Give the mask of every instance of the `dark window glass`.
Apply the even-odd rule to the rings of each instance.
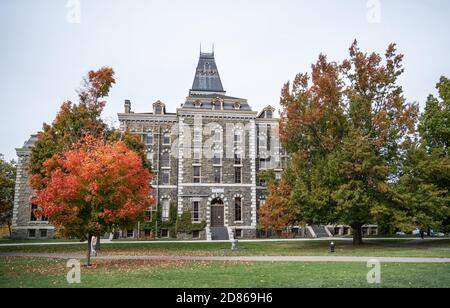
[[[214,167],[214,182],[217,183],[221,183],[221,167]]]
[[[235,183],[241,183],[242,181],[242,168],[238,167],[236,167],[235,170]]]
[[[199,213],[199,203],[200,202],[197,201],[193,202],[193,206],[192,213],[193,216],[192,219],[194,222],[198,222],[200,218]]]
[[[242,205],[240,197],[236,197],[235,200],[235,221],[242,221],[242,209],[241,205]]]
[[[201,171],[200,166],[194,166],[193,169],[193,179],[194,183],[200,183],[201,175]]]

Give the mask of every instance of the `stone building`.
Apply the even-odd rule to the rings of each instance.
[[[179,215],[190,210],[192,224],[203,224],[207,226],[202,230],[194,232],[188,237],[203,239],[254,238],[256,234],[258,208],[265,202],[266,184],[257,177],[259,170],[272,169],[279,178],[286,155],[281,155],[278,134],[278,119],[274,118],[275,110],[269,106],[258,112],[252,110],[246,99],[228,96],[222,84],[213,53],[201,53],[192,86],[184,103],[171,114],[162,101],[155,101],[150,112],[134,113],[129,99],[125,101],[124,112],[118,114],[121,130],[127,130],[140,136],[146,147],[147,155],[155,175],[152,185],[157,205],[147,212],[146,220],[152,220],[159,209],[162,221],[170,219],[170,207],[175,204]],[[16,150],[19,161],[12,229],[14,238],[48,238],[54,236],[54,229],[45,219],[36,219],[32,214],[32,209],[37,207],[30,202],[32,193],[28,186],[27,165],[31,149],[37,137],[33,136],[22,148]],[[139,233],[137,229],[121,232],[122,237],[134,237]],[[169,236],[169,230],[161,230],[159,236]]]
[[[18,157],[16,181],[14,204],[12,222],[12,238],[19,239],[40,239],[53,238],[55,228],[51,225],[50,225],[45,217],[36,217],[33,213],[35,208],[37,210],[37,205],[31,203],[32,191],[28,184],[28,172],[27,168],[32,148],[37,139],[37,135],[32,135],[28,141],[26,141],[22,148],[15,149]]]
[[[274,118],[275,109],[269,106],[258,112],[253,111],[246,99],[228,96],[222,84],[213,53],[201,53],[194,79],[193,85],[184,103],[173,113],[167,112],[165,104],[160,101],[154,102],[151,113],[132,113],[130,100],[125,101],[124,113],[118,113],[121,129],[140,135],[148,153],[148,159],[152,164],[155,175],[153,186],[157,205],[162,213],[162,219],[168,219],[170,205],[176,203],[179,215],[186,211],[192,212],[192,223],[206,222],[206,227],[203,231],[193,233],[193,238],[216,239],[226,239],[234,236],[240,238],[252,238],[256,236],[257,210],[265,200],[265,184],[258,180],[257,173],[263,169],[273,169],[281,177],[281,161],[286,157],[281,157],[278,139],[278,119]]]

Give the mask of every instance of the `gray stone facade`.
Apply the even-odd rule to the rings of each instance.
[[[253,111],[245,99],[228,96],[223,88],[213,54],[201,53],[192,88],[184,103],[173,113],[167,112],[165,104],[160,101],[155,102],[149,111],[141,113],[133,113],[131,101],[125,100],[124,112],[118,114],[121,129],[140,136],[146,148],[148,159],[151,163],[154,176],[152,183],[154,196],[158,203],[150,210],[155,212],[159,209],[167,214],[167,204],[176,204],[179,215],[188,210],[192,212],[192,223],[206,223],[206,229],[195,234],[195,238],[212,240],[211,227],[226,227],[229,237],[252,238],[256,237],[257,220],[257,210],[265,199],[266,189],[256,176],[259,171],[265,169],[273,169],[280,176],[285,156],[281,153],[278,138],[278,119],[274,118],[274,110],[270,105],[260,112]],[[13,226],[15,237],[28,237],[28,229],[37,224],[26,220],[30,210],[29,200],[31,193],[28,189],[25,167],[29,149],[18,149],[19,163],[18,182],[16,192],[15,220]],[[137,229],[132,232],[121,232],[122,236],[137,236]],[[179,233],[178,238],[191,239],[193,235]],[[52,228],[43,221],[41,226]],[[53,229],[47,235],[52,236]]]
[[[17,172],[12,224],[12,238],[19,239],[46,239],[54,237],[54,227],[48,223],[45,219],[35,217],[32,210],[34,205],[31,202],[31,200],[33,193],[28,183],[29,178],[28,173],[28,163],[30,156],[32,147],[37,137],[34,135],[26,142],[22,148],[15,149],[18,156]]]

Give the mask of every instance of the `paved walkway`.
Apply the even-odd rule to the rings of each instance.
[[[91,258],[94,260],[117,260],[162,261],[211,261],[234,262],[365,262],[374,259],[379,261],[382,263],[450,263],[450,258],[432,258],[410,257],[374,257],[352,256],[128,256],[114,255],[112,256],[100,256]],[[32,257],[45,258],[68,259],[84,259],[86,255],[64,254],[36,253],[0,253],[0,257]]]
[[[120,244],[169,244],[180,243],[178,244],[187,243],[230,243],[230,240],[220,241],[208,241],[204,240],[184,241],[128,241],[114,240],[114,241],[102,239],[100,244]],[[239,240],[240,243],[286,242],[293,242],[316,241],[353,241],[353,238],[339,238],[333,237],[331,238],[307,238],[285,239],[268,239],[246,240]],[[51,245],[74,245],[87,244],[87,242],[52,242],[42,241],[44,242],[22,243],[6,243],[0,244],[0,247],[34,246]],[[419,239],[416,237],[407,237],[403,238],[364,238],[363,241],[383,241],[390,240],[394,241],[417,240]],[[419,238],[420,242],[441,240],[449,240],[448,236],[443,238],[432,238],[420,239]]]

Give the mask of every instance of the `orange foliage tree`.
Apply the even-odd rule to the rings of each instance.
[[[49,218],[50,222],[63,231],[66,236],[79,238],[81,240],[88,240],[88,265],[90,265],[90,246],[92,236],[100,236],[116,227],[122,227],[127,226],[143,215],[144,211],[153,204],[150,185],[151,177],[150,171],[143,166],[142,160],[137,153],[129,149],[123,141],[109,142],[89,136],[83,138],[70,149],[62,155],[56,154],[44,163],[44,177],[48,179],[44,189],[38,191],[33,201],[41,207],[42,214]]]

